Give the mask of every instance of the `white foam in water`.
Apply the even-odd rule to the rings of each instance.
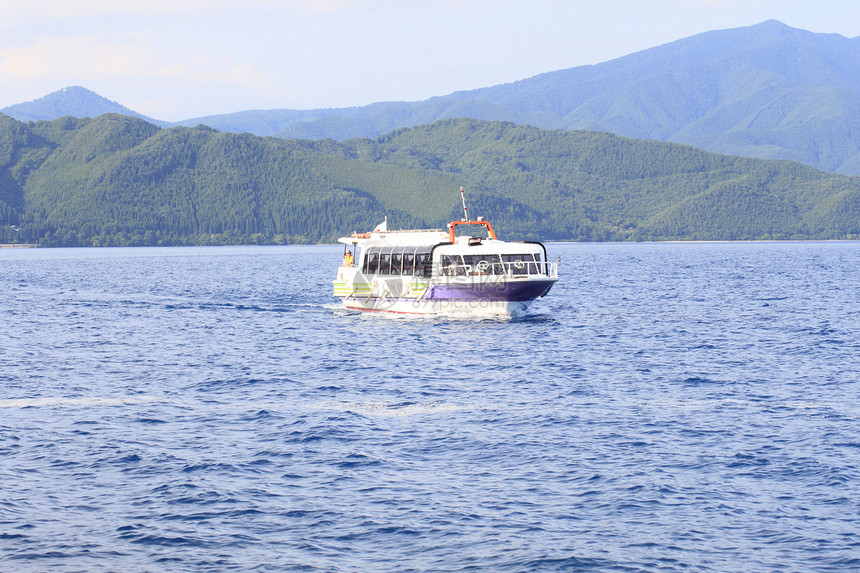
[[[142,404],[163,401],[159,398],[148,396],[133,396],[135,397],[113,398],[91,397],[70,398],[62,397],[28,398],[18,399],[0,400],[0,407],[7,408],[44,407],[69,406],[117,406],[135,404]]]
[[[341,313],[360,315],[364,318],[375,320],[420,321],[445,319],[470,320],[508,320],[512,318],[521,318],[526,316],[547,314],[545,310],[536,312],[530,309],[513,311],[509,313],[493,308],[478,308],[470,307],[469,311],[453,310],[423,314],[419,313],[376,311],[366,311],[349,308],[342,303],[320,305],[325,309]]]
[[[326,402],[318,405],[318,409],[334,409],[342,411],[352,411],[372,415],[389,417],[398,416],[407,416],[425,414],[433,414],[443,412],[458,411],[464,409],[463,406],[447,403],[429,402],[399,405],[379,402]]]

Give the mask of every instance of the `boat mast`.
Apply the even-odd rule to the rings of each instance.
[[[463,221],[469,221],[465,199],[464,189],[461,185],[460,190],[461,196],[464,213],[464,216]]]

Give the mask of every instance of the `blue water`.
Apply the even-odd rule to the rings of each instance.
[[[524,317],[515,319],[390,318],[340,311],[330,293],[340,247],[1,250],[0,262],[0,571],[850,571],[860,566],[860,243],[766,243],[762,244],[549,244],[549,259],[562,256],[561,282]]]

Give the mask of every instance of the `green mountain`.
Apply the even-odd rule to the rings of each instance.
[[[171,124],[148,119],[161,127],[206,125],[222,131],[297,139],[329,139],[374,138],[403,127],[412,127],[454,117],[506,121],[549,129],[603,131],[629,137],[683,143],[714,152],[748,157],[794,160],[826,171],[860,175],[860,39],[803,31],[772,20],[748,27],[711,31],[598,64],[550,72],[513,83],[460,92],[416,102],[382,102],[354,108],[301,110],[253,110],[191,119]],[[106,113],[120,113],[134,117],[141,116],[82,88],[67,88],[35,101],[6,108],[0,112],[23,121],[50,120],[63,116],[94,117]]]
[[[67,118],[26,124],[0,115],[0,242],[38,242],[45,245],[107,245],[329,242],[341,234],[370,229],[387,215],[393,228],[440,227],[460,217],[459,186],[467,187],[471,213],[489,217],[503,238],[559,240],[604,240],[860,238],[860,179],[821,172],[794,162],[758,160],[718,155],[677,144],[634,140],[599,132],[548,131],[508,123],[453,119],[415,128],[401,129],[374,140],[287,140],[218,132],[207,127],[162,129],[141,120],[112,114],[90,119]]]

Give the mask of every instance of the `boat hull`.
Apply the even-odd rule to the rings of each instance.
[[[546,278],[548,279],[533,279],[525,281],[501,281],[449,283],[430,286],[426,298],[431,300],[446,301],[479,302],[485,301],[504,302],[530,302],[545,295],[556,281],[556,279]]]
[[[557,279],[546,278],[517,281],[457,282],[451,282],[427,286],[425,292],[411,296],[344,296],[340,297],[347,309],[365,311],[418,315],[454,314],[459,315],[498,315],[515,316],[523,314],[535,300],[547,294]]]

